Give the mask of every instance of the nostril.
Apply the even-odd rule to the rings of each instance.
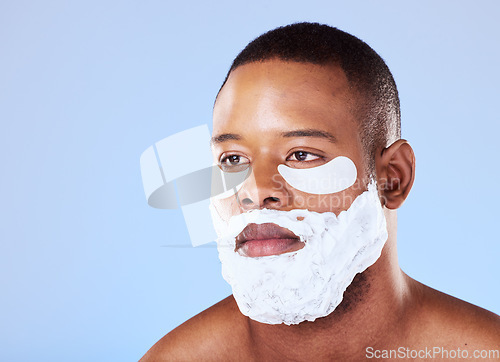
[[[245,199],[241,200],[241,204],[245,205],[249,205],[253,204],[253,201],[252,200],[248,198],[243,198]]]
[[[272,196],[265,198],[263,202],[264,205],[269,204],[275,204],[280,202],[280,199],[276,197],[270,197]]]

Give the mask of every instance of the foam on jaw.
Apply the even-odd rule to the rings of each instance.
[[[306,320],[311,321],[329,314],[341,303],[345,291],[357,273],[363,272],[377,260],[387,238],[386,223],[374,181],[366,191],[357,197],[348,210],[341,212],[338,216],[330,212],[320,213],[304,210],[281,211],[277,210],[255,210],[232,217],[227,225],[211,206],[213,217],[219,237],[217,241],[223,277],[232,287],[234,296],[241,312],[245,315],[259,322],[270,324],[297,324]],[[274,223],[295,233],[305,244],[302,249],[284,254],[250,258],[235,252],[235,238],[249,223]]]

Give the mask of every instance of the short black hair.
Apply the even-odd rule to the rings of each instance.
[[[360,96],[356,103],[356,117],[359,122],[360,140],[363,145],[369,172],[375,173],[375,153],[378,148],[384,148],[401,137],[400,110],[400,103],[397,89],[393,76],[384,61],[371,47],[361,40],[343,31],[327,25],[316,23],[301,22],[277,28],[267,32],[253,40],[237,55],[232,64],[221,87],[222,88],[233,71],[240,66],[250,63],[276,59],[286,61],[310,63],[320,65],[338,64],[346,75],[350,84]]]

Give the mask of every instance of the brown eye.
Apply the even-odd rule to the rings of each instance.
[[[223,171],[228,172],[238,172],[244,169],[248,166],[250,162],[246,157],[238,155],[229,155],[222,158],[221,157],[220,163],[220,167]]]
[[[238,164],[240,161],[240,156],[236,155],[232,155],[233,156],[229,156],[227,159],[228,162],[233,165]]]
[[[299,161],[305,161],[307,159],[308,153],[302,151],[298,151],[294,153],[295,158]]]
[[[295,151],[289,156],[287,160],[292,161],[297,161],[302,162],[313,161],[318,159],[321,158],[321,157],[309,152],[303,151]]]

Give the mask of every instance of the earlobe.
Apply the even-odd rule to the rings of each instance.
[[[412,148],[406,140],[400,139],[388,147],[382,150],[376,160],[377,176],[377,180],[384,205],[389,209],[396,209],[400,207],[408,196],[414,181],[415,173],[415,157]]]

